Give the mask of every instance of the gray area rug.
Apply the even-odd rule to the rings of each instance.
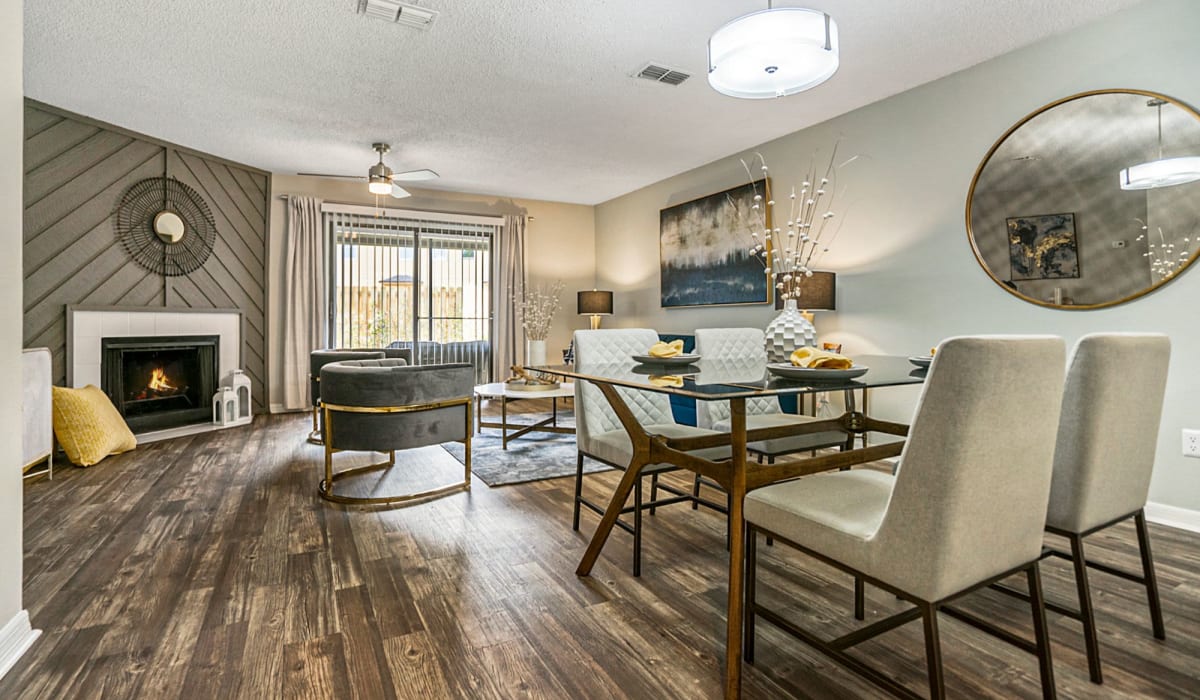
[[[476,434],[472,440],[472,472],[490,487],[523,483],[566,476],[575,474],[576,456],[575,435],[532,432],[509,442],[507,450],[502,450],[499,429],[484,428],[481,434]],[[459,443],[446,443],[441,446],[459,461],[465,463],[465,446]],[[511,420],[525,424],[536,422],[549,417],[549,413],[539,414],[514,415]],[[588,473],[603,471],[611,468],[591,459],[585,460],[584,471]],[[560,409],[559,425],[574,425],[569,412],[565,417]]]

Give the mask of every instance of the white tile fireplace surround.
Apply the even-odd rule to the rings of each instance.
[[[233,370],[241,367],[241,335],[242,313],[236,310],[176,310],[156,308],[135,308],[67,306],[67,385],[78,388],[91,384],[101,386],[101,342],[102,338],[196,335],[219,335],[218,378],[223,377]],[[211,429],[216,426],[205,424],[138,435],[141,441],[170,437]]]

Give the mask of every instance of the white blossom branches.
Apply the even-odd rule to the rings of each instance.
[[[856,159],[857,155],[838,164],[836,143],[825,167],[817,167],[815,156],[797,192],[796,186],[791,187],[785,212],[778,207],[771,188],[768,167],[762,155],[757,153],[751,163],[741,160],[755,192],[750,210],[744,215],[732,200],[740,221],[751,237],[750,251],[772,274],[777,292],[784,300],[798,298],[805,279],[812,276],[814,270],[839,233],[842,221],[834,211],[834,203],[844,198],[845,190],[837,191],[838,170]],[[763,184],[761,191],[753,171],[756,166]],[[785,222],[778,220],[786,213]]]
[[[564,286],[563,282],[559,280],[548,286],[538,285],[524,291],[521,304],[522,320],[527,338],[531,340],[547,340],[555,314],[559,306]]]

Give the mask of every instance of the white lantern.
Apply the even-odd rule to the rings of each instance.
[[[214,396],[212,405],[213,415],[213,423],[220,426],[229,426],[237,424],[238,416],[238,402],[237,395],[232,388],[222,386]]]
[[[237,406],[232,425],[248,424],[252,421],[251,398],[251,381],[241,369],[235,369],[221,380],[220,387],[229,389],[235,393]]]

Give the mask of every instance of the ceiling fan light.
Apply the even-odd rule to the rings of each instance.
[[[709,68],[708,79],[711,87],[723,94],[744,99],[760,99],[786,96],[810,89],[826,81],[837,71],[839,64],[839,46],[836,21],[823,12],[803,8],[785,7],[764,10],[739,17],[719,28],[709,40]]]
[[[1121,190],[1142,190],[1184,184],[1200,180],[1200,156],[1187,156],[1155,160],[1131,166],[1120,171],[1119,177]]]
[[[392,193],[392,183],[386,178],[382,177],[372,176],[369,183],[368,188],[372,194],[383,195],[388,195]]]

